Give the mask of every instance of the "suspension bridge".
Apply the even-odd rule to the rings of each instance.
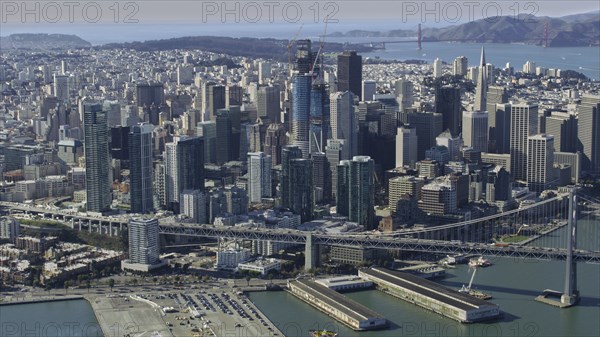
[[[478,36],[474,38],[442,38],[428,37],[423,35],[422,27],[419,23],[416,30],[416,36],[410,37],[405,37],[401,40],[393,40],[359,43],[376,49],[386,49],[386,45],[393,44],[417,44],[417,50],[421,50],[424,42],[466,42],[483,43],[489,40],[485,35]],[[519,42],[528,42],[540,45],[546,48],[548,47],[548,22],[545,22],[544,27],[544,35],[537,37],[519,37]],[[507,43],[512,41],[506,41]]]
[[[309,270],[317,265],[321,246],[347,246],[351,247],[399,250],[441,254],[473,254],[543,260],[557,260],[566,262],[564,298],[566,304],[573,305],[577,301],[576,270],[577,262],[600,264],[600,200],[578,193],[573,189],[558,193],[541,201],[511,211],[450,224],[399,230],[388,233],[376,232],[342,233],[334,234],[319,230],[309,232],[291,229],[250,226],[224,226],[161,222],[159,232],[163,235],[172,235],[240,240],[253,240],[292,243],[305,246],[305,267]],[[127,220],[123,218],[92,216],[7,202],[0,202],[5,212],[33,214],[69,224],[72,229],[94,231],[109,235],[116,235],[127,227]]]

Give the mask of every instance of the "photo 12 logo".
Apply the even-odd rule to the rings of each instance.
[[[36,23],[96,23],[100,22],[111,23],[139,23],[139,17],[140,7],[138,2],[127,1],[125,2],[86,1],[82,2],[74,1],[55,2],[39,1],[2,1],[0,7],[0,19],[2,24],[11,23],[31,24]]]
[[[470,22],[483,19],[489,22],[496,22],[501,16],[509,16],[516,20],[520,20],[526,23],[533,23],[537,21],[533,18],[539,11],[539,5],[537,2],[501,1],[464,1],[460,2],[454,1],[402,1],[401,10],[401,20],[403,23],[412,22],[449,23]]]
[[[321,23],[319,22],[338,23],[339,6],[338,2],[328,1],[287,1],[283,2],[271,1],[260,2],[250,1],[222,1],[218,2],[206,1],[202,3],[202,10],[201,19],[202,23],[256,23],[260,22],[267,23],[281,22],[286,23],[308,22]]]

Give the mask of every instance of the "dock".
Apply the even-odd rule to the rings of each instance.
[[[374,282],[379,290],[447,317],[463,323],[470,323],[498,318],[501,314],[499,306],[493,303],[478,299],[411,274],[382,268],[365,268],[359,270],[359,276],[363,278]]]
[[[321,311],[334,318],[356,331],[380,329],[387,328],[388,324],[387,320],[381,315],[368,308],[325,286],[310,280],[299,279],[288,282],[288,287],[291,293],[302,300]]]

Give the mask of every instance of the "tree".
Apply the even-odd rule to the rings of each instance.
[[[138,283],[138,279],[136,278],[135,277],[132,281],[133,286],[134,285],[137,285]]]
[[[158,282],[158,278],[157,277],[153,277],[152,279],[153,283],[157,283]]]
[[[249,283],[251,279],[251,276],[249,275],[248,274],[245,278],[247,282],[247,286],[249,286]]]
[[[88,279],[86,279],[86,287],[88,291],[88,293],[89,293],[91,286],[91,281]]]
[[[269,281],[270,285],[272,285],[272,281],[274,277],[274,274],[273,273],[269,273],[268,276]]]
[[[68,292],[68,288],[70,287],[71,283],[70,281],[65,281],[64,284],[65,294],[69,293]]]
[[[108,284],[111,290],[112,293],[113,290],[114,285],[115,287],[115,280],[112,278],[110,278],[108,282]]]

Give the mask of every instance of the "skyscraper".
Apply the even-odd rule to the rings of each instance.
[[[280,122],[280,95],[279,86],[275,85],[276,86],[263,86],[258,89],[257,98],[257,116],[263,119],[268,118],[272,122]]]
[[[395,167],[403,167],[407,166],[413,168],[418,159],[417,158],[417,148],[418,139],[416,129],[412,128],[409,126],[402,126],[398,128],[396,139],[396,152],[395,156],[396,162]]]
[[[369,156],[355,156],[351,161],[347,160],[342,160],[338,166],[337,201],[337,212],[342,215],[348,216],[350,221],[354,221],[363,226],[368,230],[373,229],[375,225],[374,202],[374,163]]]
[[[473,111],[486,111],[487,106],[486,105],[488,80],[487,79],[487,70],[485,58],[485,51],[482,46],[481,54],[481,58],[479,68],[479,73],[477,77],[477,85],[476,89],[474,106]]]
[[[511,194],[512,186],[510,175],[503,166],[496,165],[493,169],[488,172],[487,182],[486,187],[486,201],[489,203],[493,203],[499,201],[508,201],[512,198]]]
[[[396,212],[397,202],[401,199],[408,194],[410,198],[415,200],[419,200],[421,196],[421,189],[424,185],[425,180],[422,178],[411,176],[398,176],[400,177],[395,177],[389,180],[388,184],[389,186],[389,201],[388,205],[392,212]]]
[[[233,147],[234,140],[233,137],[233,123],[232,119],[230,115],[227,111],[220,111],[216,117],[216,132],[215,159],[217,164],[221,165],[233,159],[234,154]]]
[[[433,76],[434,78],[438,78],[442,76],[443,74],[443,68],[442,60],[438,58],[436,58],[433,63]]]
[[[309,129],[310,105],[310,96],[312,84],[312,76],[307,74],[295,74],[292,80],[292,110],[291,127],[292,139],[291,144],[298,146],[302,151],[304,158],[308,158],[309,154]]]
[[[342,92],[346,91],[350,91],[360,99],[358,100],[362,100],[361,92],[362,74],[362,56],[357,55],[355,51],[344,51],[343,53],[338,55],[338,63],[337,72],[338,86],[337,90]]]
[[[464,56],[459,56],[454,60],[453,65],[453,75],[456,76],[464,76],[467,74],[468,64],[468,59]]]
[[[349,91],[339,92],[331,94],[330,105],[331,133],[331,139],[342,140],[344,145],[342,148],[341,159],[348,160],[358,154],[358,128],[359,130],[358,119],[353,105],[354,95]]]
[[[165,99],[164,94],[164,89],[162,83],[152,82],[147,82],[136,83],[136,106],[141,107],[160,106],[164,104]]]
[[[160,252],[159,241],[159,226],[158,219],[155,218],[151,219],[135,218],[129,220],[128,224],[129,246],[129,261],[135,264],[154,265],[160,262],[159,257]]]
[[[449,130],[447,130],[442,133],[436,137],[436,145],[440,146],[444,146],[448,149],[451,161],[460,161],[461,153],[460,151],[463,145],[462,139],[458,136],[453,136]]]
[[[578,137],[581,144],[582,162],[582,171],[592,173],[600,173],[600,96],[586,94],[588,95],[583,95],[580,106],[578,108]]]
[[[545,132],[550,135],[554,135],[554,148],[555,152],[577,152],[577,135],[578,121],[575,115],[559,112],[552,112],[552,114],[545,118]]]
[[[311,154],[311,158],[313,162],[313,173],[314,199],[315,205],[325,201],[329,201],[331,198],[331,171],[328,159],[324,152],[316,152]]]
[[[191,219],[194,223],[203,224],[208,223],[208,212],[207,208],[208,204],[208,193],[204,191],[200,190],[185,190],[181,192],[180,199],[180,209],[179,211],[181,215],[184,215]]]
[[[554,138],[552,135],[538,134],[528,137],[527,170],[527,179],[529,190],[539,193],[550,187],[554,176],[553,166],[554,162]]]
[[[281,175],[281,182],[280,180],[281,188],[280,187],[281,195],[281,202],[282,206],[287,208],[291,208],[291,194],[295,193],[292,189],[292,182],[290,174],[292,160],[302,158],[302,152],[298,146],[292,145],[288,145],[283,148],[281,155],[281,164],[282,168]]]
[[[319,79],[318,79],[313,82],[310,95],[309,140],[309,152],[312,153],[324,151],[325,143],[329,137],[330,129],[330,101],[325,84]]]
[[[110,169],[110,161],[108,145],[108,134],[107,115],[106,111],[102,111],[102,105],[99,103],[86,103],[84,106],[84,147],[86,166],[86,180],[87,210],[93,212],[102,212],[108,210],[112,202],[112,185]]]
[[[199,137],[190,137],[192,138],[181,139],[177,144],[177,154],[178,190],[179,193],[184,190],[204,190],[204,149],[203,138]]]
[[[253,153],[248,153],[248,195],[250,203],[260,203],[263,198],[268,198],[272,197],[271,180],[272,159],[270,155],[266,155],[262,152],[255,152]]]
[[[312,160],[308,159],[292,159],[289,163],[289,181],[290,185],[289,192],[289,208],[295,213],[301,215],[301,221],[304,222],[312,220],[314,207],[313,194],[313,177]]]
[[[510,125],[510,108],[507,108],[508,96],[504,87],[494,86],[490,86],[487,93],[486,108],[488,112],[488,126],[489,130],[488,137],[488,152],[493,153],[509,153],[510,151],[509,137],[508,133]]]
[[[442,118],[443,122],[442,126],[443,130],[449,130],[454,135],[459,135],[461,132],[461,113],[462,109],[461,102],[461,92],[460,87],[454,86],[443,86],[441,87],[436,87],[435,96],[435,112],[442,114]]]
[[[217,163],[216,156],[217,150],[216,146],[217,138],[216,122],[212,121],[207,121],[205,122],[198,122],[196,129],[196,136],[202,137],[204,142],[204,158],[206,163]]]
[[[331,186],[332,196],[335,200],[337,192],[337,166],[340,161],[343,144],[343,140],[329,139],[327,141],[326,152],[326,156],[328,161],[331,174]]]
[[[527,178],[527,137],[537,134],[537,130],[538,106],[530,104],[518,104],[516,105],[510,105],[510,154],[511,164],[510,171],[515,180],[521,180],[525,181]]]
[[[438,113],[428,112],[422,112],[418,113],[409,113],[407,117],[409,124],[416,129],[417,139],[418,139],[417,150],[417,159],[421,160],[425,158],[425,151],[435,145],[435,138],[443,131],[442,126],[443,126],[442,115]]]
[[[462,132],[465,146],[470,147],[477,151],[483,152],[487,152],[488,146],[488,113],[485,111],[465,111],[463,114],[463,123]]]
[[[54,94],[57,98],[58,102],[63,106],[69,99],[70,94],[69,85],[69,77],[65,75],[60,75],[54,74],[54,81],[53,86]]]
[[[412,107],[414,101],[413,94],[413,84],[410,80],[406,80],[397,80],[395,83],[395,88],[394,93],[399,106],[399,111],[402,112]]]
[[[364,80],[362,83],[362,94],[361,96],[363,100],[369,101],[373,100],[373,97],[376,93],[377,86],[377,82],[372,80]]]
[[[144,123],[132,127],[129,137],[129,156],[131,212],[136,213],[147,213],[152,212],[154,208],[153,203],[153,187],[152,183],[153,175],[152,167],[153,167],[152,153],[153,149],[152,139],[153,125]]]
[[[202,83],[202,113],[203,119],[201,121],[216,120],[218,110],[225,108],[225,104],[226,100],[225,95],[225,87],[222,85],[218,85],[212,82]]]
[[[265,137],[264,148],[264,152],[272,157],[273,166],[281,164],[281,152],[283,148],[287,143],[286,132],[283,124],[275,123],[271,123],[267,128]]]

